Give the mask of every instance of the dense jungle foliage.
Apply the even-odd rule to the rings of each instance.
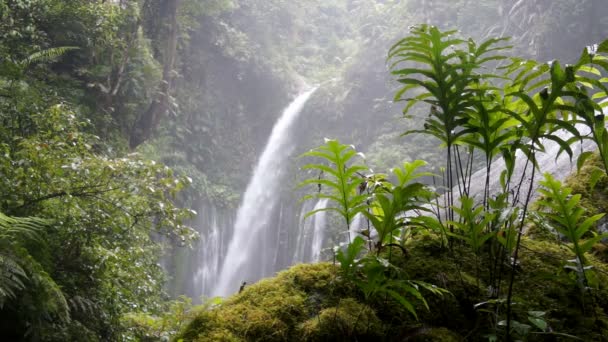
[[[259,341],[393,340],[432,341],[488,340],[602,340],[608,331],[605,226],[608,142],[600,101],[606,99],[608,9],[603,0],[508,1],[389,0],[0,0],[0,336],[1,340],[68,341],[254,340]],[[280,196],[330,199],[335,232],[348,230],[356,214],[364,215],[370,223],[347,246],[335,249],[333,263],[298,265],[225,300],[213,299],[195,307],[183,294],[177,274],[186,262],[176,256],[198,239],[194,218],[200,202],[234,209],[276,117],[290,96],[311,84],[322,84],[296,134],[300,152],[318,145],[326,135],[335,138],[294,161],[293,181]],[[535,179],[535,162],[549,139],[558,144],[561,153],[574,159],[579,171],[563,183],[549,176]],[[484,168],[489,176],[495,159],[504,159],[506,167],[495,190],[486,176],[480,196],[474,197],[470,186],[474,168]],[[582,138],[591,141],[598,153],[578,153],[577,144]],[[358,145],[367,156],[364,162],[353,148],[337,141]],[[518,161],[527,161],[523,177],[516,172]],[[428,214],[413,218],[402,215],[407,210]],[[565,139],[555,134],[560,130],[571,133]]]

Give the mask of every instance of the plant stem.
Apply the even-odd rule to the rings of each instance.
[[[532,172],[530,182],[528,189],[524,206],[521,220],[519,225],[518,232],[517,240],[514,251],[509,284],[507,296],[507,315],[506,338],[507,341],[511,341],[510,328],[511,330],[512,302],[513,286],[515,278],[515,271],[518,259],[519,253],[519,249],[521,242],[521,238],[523,234],[523,230],[527,213],[528,207],[530,202],[533,188],[536,169],[533,165]],[[532,147],[531,158],[535,158],[535,150],[533,144]]]

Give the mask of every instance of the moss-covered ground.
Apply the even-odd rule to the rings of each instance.
[[[489,301],[486,266],[465,247],[456,247],[452,253],[441,249],[437,237],[428,236],[415,239],[407,245],[407,254],[403,255],[400,250],[392,250],[392,261],[408,279],[422,280],[449,290],[451,294],[442,296],[426,295],[430,310],[426,310],[422,304],[417,303],[418,321],[399,304],[389,297],[378,296],[365,299],[355,286],[341,278],[335,266],[330,263],[300,264],[280,273],[276,276],[246,287],[242,292],[229,298],[217,307],[199,314],[176,339],[186,341],[464,341],[487,341],[504,314],[504,308],[495,310],[501,303]],[[514,286],[514,320],[531,327],[526,340],[533,341],[571,340],[565,335],[572,335],[586,341],[608,341],[608,321],[605,310],[608,306],[608,267],[591,256],[593,290],[584,293],[577,284],[577,276],[564,267],[572,256],[567,248],[554,242],[523,239],[523,248]],[[544,332],[534,330],[534,325],[530,323],[530,312],[544,312],[542,319],[549,326]]]

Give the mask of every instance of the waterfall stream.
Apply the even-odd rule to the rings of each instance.
[[[535,179],[535,189],[539,186],[538,181],[543,178],[544,173],[551,173],[557,180],[562,180],[576,170],[576,159],[582,151],[588,151],[596,149],[595,143],[588,139],[578,143],[575,143],[571,146],[573,154],[571,161],[567,153],[563,152],[557,157],[560,148],[559,144],[552,140],[544,139],[541,141],[545,148],[544,152],[538,152],[536,157],[539,165],[540,172],[536,172]],[[513,174],[511,188],[514,188],[521,177],[526,176],[522,185],[524,190],[530,183],[531,165],[526,165],[526,158],[521,151],[517,151],[516,156],[516,161]],[[492,167],[490,173],[490,193],[494,194],[501,189],[500,180],[500,175],[505,168],[504,160],[501,158],[492,163]],[[486,170],[483,169],[476,172],[472,175],[472,179],[477,181],[472,182],[470,192],[474,196],[483,194],[484,181],[486,177]],[[564,130],[560,130],[555,133],[556,136],[566,141],[572,137],[571,133]],[[589,134],[589,128],[577,124],[577,128],[582,136]],[[535,190],[533,196],[536,197],[537,193]],[[453,191],[457,192],[457,188]]]
[[[254,171],[238,210],[231,240],[226,254],[219,270],[217,282],[212,295],[221,296],[226,296],[235,292],[244,280],[248,283],[254,282],[276,270],[278,250],[276,243],[279,234],[271,219],[278,203],[280,186],[282,182],[286,162],[294,148],[292,140],[290,139],[291,127],[308,100],[317,89],[316,87],[297,96],[284,111],[273,128],[271,135]]]
[[[351,242],[355,239],[364,228],[365,219],[367,219],[361,213],[357,213],[354,217],[350,225],[350,227],[348,233],[348,239],[346,242],[350,243]]]
[[[299,230],[295,248],[296,252],[293,258],[293,262],[316,262],[320,261],[321,253],[326,225],[326,217],[327,213],[323,211],[318,212],[310,216],[305,218],[306,213],[315,210],[319,210],[327,208],[328,203],[328,199],[319,199],[314,206],[311,205],[315,202],[308,202],[303,205],[301,212]]]
[[[194,299],[203,295],[207,296],[210,295],[221,265],[221,261],[226,253],[227,241],[230,237],[233,222],[233,218],[225,210],[221,210],[210,204],[204,204],[199,210],[199,221],[197,225],[199,228],[200,240],[195,247],[195,252],[194,256],[196,263],[190,290]]]

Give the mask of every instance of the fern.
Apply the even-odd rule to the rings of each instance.
[[[25,281],[29,280],[26,273],[16,260],[9,255],[4,254],[0,254],[0,309],[3,307],[6,300],[15,298],[17,292],[25,288],[24,280]]]
[[[559,154],[566,153],[572,158],[574,154],[571,145],[584,138],[576,128],[576,124],[583,122],[592,130],[591,139],[595,140],[608,171],[608,135],[603,114],[597,115],[604,105],[597,104],[592,100],[608,98],[608,90],[600,69],[608,70],[607,42],[586,50],[577,64],[564,66],[558,62],[542,63],[512,58],[510,65],[500,68],[502,75],[484,72],[495,62],[508,59],[498,53],[511,47],[501,45],[504,39],[489,39],[478,45],[471,40],[466,41],[455,37],[456,31],[441,31],[434,26],[422,25],[414,28],[409,36],[396,43],[389,51],[392,72],[403,85],[396,93],[395,100],[408,100],[403,112],[407,115],[414,105],[424,103],[430,107],[422,129],[405,132],[429,134],[440,140],[447,150],[444,184],[447,188],[445,196],[445,221],[437,210],[437,219],[419,219],[417,223],[440,231],[445,235],[466,240],[478,254],[484,242],[494,238],[512,253],[512,267],[517,264],[519,248],[534,184],[535,173],[539,167],[535,156],[544,152],[543,142],[549,139],[560,146]],[[469,188],[473,152],[464,164],[457,149],[465,144],[471,151],[483,151],[487,173],[482,205],[476,206],[470,197]],[[507,167],[501,176],[503,191],[495,202],[490,196],[489,185],[491,161],[501,153]],[[531,175],[525,173],[514,185],[511,181],[517,151],[521,151],[527,160],[524,168],[532,166]],[[511,302],[515,272],[511,272],[507,297],[507,331],[511,322]],[[504,89],[499,89],[491,84],[496,79],[508,80]],[[500,246],[492,240],[493,250],[499,250],[495,264],[502,264]],[[456,185],[462,200],[462,207],[454,206]],[[560,129],[572,134],[567,139],[555,134]],[[584,152],[579,159],[579,167],[590,154]],[[508,216],[499,215],[498,208],[509,210]],[[527,177],[533,180],[526,184]]]
[[[579,260],[582,265],[586,263],[585,255],[595,244],[605,237],[604,235],[597,235],[585,240],[583,239],[591,230],[596,222],[604,216],[604,212],[584,219],[585,210],[579,205],[581,198],[580,194],[572,194],[572,189],[567,187],[562,187],[561,182],[555,179],[550,174],[546,173],[542,182],[539,191],[544,197],[539,202],[540,205],[549,210],[545,211],[539,211],[540,216],[546,219],[555,229],[559,233],[566,237],[572,245],[569,247]]]
[[[39,234],[49,222],[38,218],[12,218],[0,213],[0,240],[6,240],[14,242],[22,239],[39,240]]]
[[[17,292],[25,288],[25,284],[29,279],[27,273],[24,269],[24,260],[17,257],[16,252],[20,242],[30,240],[38,239],[38,233],[45,225],[46,221],[34,218],[12,218],[0,213],[0,245],[2,248],[0,251],[0,309],[7,299],[15,298]]]
[[[561,182],[553,178],[550,174],[546,173],[543,181],[540,182],[541,186],[539,191],[544,197],[538,203],[548,210],[538,211],[539,216],[543,217],[555,230],[566,238],[572,244],[567,246],[576,256],[574,267],[578,274],[581,281],[581,289],[585,289],[588,286],[586,272],[588,269],[585,254],[592,249],[593,246],[608,234],[594,235],[586,239],[583,238],[590,234],[594,224],[604,216],[604,212],[584,219],[585,210],[579,204],[581,197],[580,193],[572,195],[572,188],[562,187]]]
[[[47,63],[52,62],[65,54],[70,51],[77,50],[78,47],[67,46],[65,47],[61,47],[51,48],[33,53],[26,58],[20,61],[19,64],[24,68],[36,63]]]
[[[430,176],[430,173],[422,172],[417,172],[418,169],[427,163],[418,160],[411,163],[404,163],[403,167],[394,169],[393,172],[397,179],[398,185],[394,186],[388,183],[373,193],[373,200],[370,206],[370,210],[362,212],[372,224],[377,233],[377,240],[376,249],[379,254],[386,244],[392,244],[395,236],[406,227],[406,220],[404,215],[416,211],[429,211],[429,209],[423,206],[423,203],[428,203],[434,195],[425,185],[414,180],[424,176]]]
[[[450,222],[455,220],[453,209],[456,200],[452,190],[458,185],[460,195],[468,194],[470,180],[466,176],[471,174],[472,160],[470,157],[464,169],[457,146],[467,143],[478,146],[475,142],[479,141],[478,135],[481,127],[488,126],[489,122],[481,122],[475,127],[475,116],[479,116],[478,121],[489,118],[492,113],[497,111],[484,105],[488,98],[487,93],[494,88],[485,85],[486,81],[499,76],[481,71],[493,62],[507,58],[496,53],[510,47],[501,45],[506,39],[489,39],[478,45],[471,39],[467,40],[455,38],[456,31],[440,31],[436,26],[423,25],[412,28],[410,36],[399,41],[389,51],[388,58],[391,63],[391,71],[404,86],[398,90],[394,97],[395,101],[408,100],[403,112],[406,116],[413,106],[419,103],[431,105],[428,116],[424,121],[424,129],[410,130],[403,134],[419,133],[431,135],[440,140],[447,150],[444,184],[447,189],[445,218]],[[491,139],[487,137],[482,143],[487,150],[494,152],[496,148],[490,149]],[[507,143],[508,138],[498,138],[495,142]],[[422,91],[411,97],[406,96],[416,90]],[[449,231],[453,234],[454,226],[450,224]],[[437,210],[438,218],[442,222],[439,210]],[[492,158],[492,153],[488,153],[488,158]],[[504,123],[498,122],[498,128]]]
[[[52,319],[58,322],[66,322],[70,320],[68,304],[63,293],[59,287],[42,266],[39,261],[34,258],[25,246],[35,242],[35,246],[39,247],[44,244],[41,234],[49,222],[42,219],[29,217],[23,218],[10,217],[0,213],[0,309],[8,301],[16,299],[18,294],[22,291],[30,291],[35,299],[36,311],[39,317],[38,322],[29,322],[32,328],[43,320]]]
[[[98,307],[96,303],[89,299],[77,295],[72,297],[67,301],[70,312],[76,312],[82,314],[93,314]]]
[[[459,233],[450,233],[449,235],[465,241],[472,249],[474,253],[478,255],[486,241],[494,236],[494,232],[490,230],[489,233],[487,228],[495,218],[495,213],[485,211],[482,206],[475,206],[473,198],[466,196],[460,197],[461,206],[453,208],[462,221],[451,223],[458,228]]]
[[[360,173],[368,170],[368,168],[362,165],[349,165],[353,158],[358,154],[354,147],[342,144],[336,140],[326,139],[325,144],[315,149],[305,153],[301,156],[321,158],[326,164],[321,163],[307,164],[303,166],[303,169],[312,170],[316,170],[320,172],[320,177],[305,180],[299,184],[299,187],[311,185],[318,186],[320,190],[313,195],[304,196],[304,200],[312,198],[323,198],[328,199],[334,203],[334,206],[309,212],[307,216],[312,215],[320,211],[333,211],[338,213],[344,220],[346,225],[346,229],[349,230],[355,215],[367,209],[367,194],[357,190],[366,181]],[[322,187],[328,188],[326,192],[321,191]],[[321,177],[326,174],[326,178]]]
[[[602,70],[608,73],[608,40],[600,44],[595,46],[585,48],[582,53],[577,63],[571,67],[574,81],[567,89],[575,98],[575,107],[577,115],[577,122],[586,127],[591,133],[588,138],[592,140],[596,145],[604,167],[604,172],[608,172],[608,132],[605,119],[604,110],[608,105],[608,88],[606,85],[608,78],[602,76]],[[577,166],[579,170],[587,159],[592,156],[592,152],[584,152],[579,155],[577,162]]]
[[[365,176],[359,173],[368,170],[364,165],[348,165],[357,154],[353,147],[341,144],[336,140],[326,139],[325,144],[304,154],[302,156],[319,158],[327,163],[306,164],[303,169],[316,170],[321,173],[318,177],[303,181],[300,186],[315,185],[319,187],[315,195],[306,195],[303,199],[316,198],[330,199],[336,206],[309,212],[307,216],[323,210],[334,211],[342,215],[348,229],[355,215],[361,214],[367,217],[379,236],[376,245],[377,255],[372,255],[371,233],[367,232],[370,253],[360,257],[366,250],[366,241],[359,235],[344,248],[336,248],[336,259],[340,264],[340,271],[342,276],[356,285],[367,299],[378,296],[378,298],[390,296],[403,306],[410,313],[417,318],[416,309],[410,299],[421,302],[428,310],[428,306],[419,288],[423,288],[438,296],[448,292],[423,282],[395,278],[390,275],[399,269],[391,264],[390,255],[388,260],[381,258],[379,253],[385,245],[391,245],[396,233],[406,226],[403,214],[407,211],[428,210],[421,205],[423,199],[427,201],[434,194],[422,184],[413,181],[430,174],[416,171],[425,164],[422,160],[404,164],[403,168],[393,170],[399,185],[394,185],[388,182],[385,175],[378,174]],[[328,189],[323,192],[323,185]],[[323,173],[328,177],[322,178]]]

